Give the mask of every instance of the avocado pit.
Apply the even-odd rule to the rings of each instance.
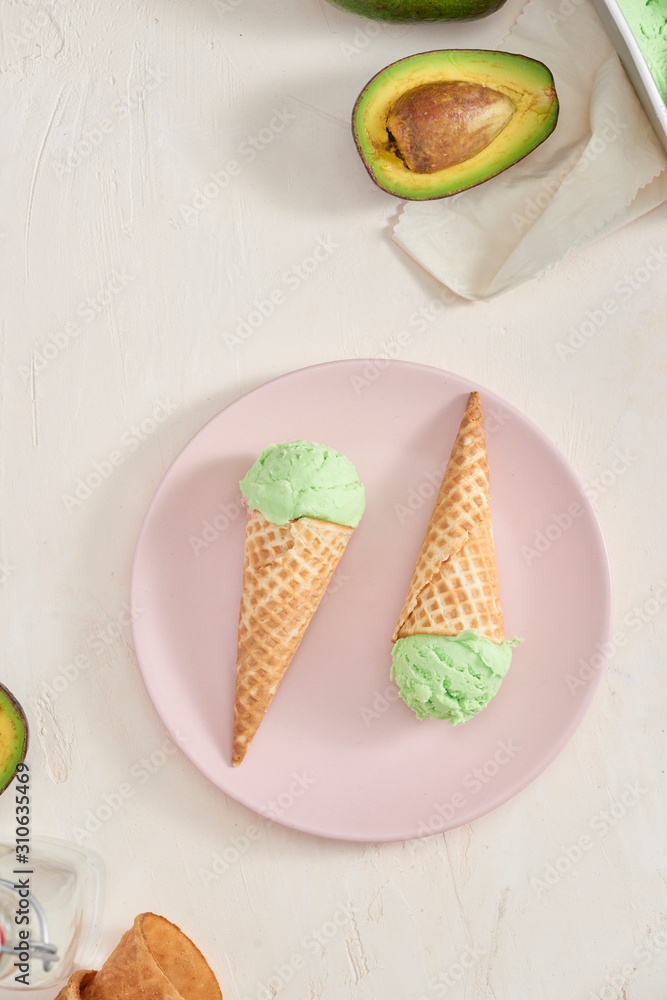
[[[430,174],[466,161],[487,147],[503,130],[515,114],[516,106],[507,95],[486,86],[463,80],[447,80],[428,83],[406,90],[392,105],[387,116],[387,130],[390,147],[409,169],[415,173]]]

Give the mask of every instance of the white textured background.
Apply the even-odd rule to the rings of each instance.
[[[455,300],[421,331],[410,321],[443,290],[388,239],[401,204],[372,186],[354,149],[348,125],[354,100],[369,76],[395,58],[432,47],[495,47],[522,8],[517,0],[483,21],[453,26],[380,27],[313,0],[56,0],[42,3],[3,0],[0,9],[0,261],[2,362],[0,370],[2,659],[0,677],[21,699],[32,720],[33,832],[75,839],[103,798],[129,780],[134,794],[84,842],[102,854],[110,874],[101,960],[139,911],[152,908],[180,924],[210,958],[227,1000],[277,996],[280,1000],[437,999],[664,1000],[667,968],[664,829],[665,616],[660,580],[667,580],[664,528],[667,226],[663,208],[569,258],[544,277],[484,305]],[[592,491],[609,549],[615,587],[615,625],[629,640],[610,660],[594,703],[573,740],[547,772],[513,801],[469,826],[415,843],[366,846],[323,841],[262,821],[212,787],[178,751],[143,781],[139,762],[162,748],[167,735],[143,689],[123,612],[134,541],[147,503],[170,461],[204,422],[241,393],[293,368],[339,358],[382,355],[393,337],[407,328],[415,332],[399,356],[452,370],[488,387],[522,409],[556,442]],[[62,497],[115,450],[123,456],[118,468],[86,500],[69,509]],[[257,822],[262,832],[227,871],[206,882],[199,871]],[[619,307],[566,357],[559,349],[608,298]],[[285,298],[248,339],[234,338],[247,314],[278,289]],[[50,702],[43,693],[79,656],[91,662]],[[330,250],[305,281],[295,271],[321,241]],[[610,824],[601,817],[637,784],[640,794]],[[135,429],[161,404],[166,418],[141,440]],[[0,834],[12,838],[12,799],[0,801]],[[566,859],[583,834],[593,843],[576,864]],[[239,164],[224,190],[204,186]],[[652,273],[641,269],[650,256],[662,262]]]

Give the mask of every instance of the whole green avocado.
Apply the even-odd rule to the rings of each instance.
[[[369,19],[402,23],[429,21],[461,21],[472,20],[484,17],[498,10],[507,0],[328,0],[333,6]]]

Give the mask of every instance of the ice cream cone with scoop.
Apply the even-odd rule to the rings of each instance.
[[[419,718],[447,719],[453,726],[465,722],[484,708],[497,692],[511,662],[512,648],[518,641],[505,638],[489,499],[489,474],[481,404],[477,392],[471,392],[416,563],[405,603],[394,634],[391,675],[396,681],[401,697]]]
[[[248,508],[245,541],[242,593],[239,616],[232,764],[240,765],[316,610],[365,507],[365,493],[354,466],[345,456],[325,446],[305,441],[294,441],[267,447],[239,484]]]

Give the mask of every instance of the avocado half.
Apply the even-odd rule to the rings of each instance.
[[[458,49],[431,51],[414,55],[390,64],[374,76],[362,91],[354,107],[352,122],[354,138],[361,158],[375,183],[388,193],[407,200],[426,200],[447,197],[486,181],[519,161],[545,140],[555,128],[559,106],[552,74],[543,63],[522,55],[495,51]],[[481,149],[459,162],[431,172],[418,172],[408,166],[387,124],[396,118],[395,108],[404,105],[407,95],[431,88],[436,83],[452,88],[469,84],[468,91],[483,93],[488,89],[513,104],[514,110],[499,132]]]
[[[26,716],[20,704],[7,688],[0,684],[0,794],[5,790],[15,776],[17,768],[24,760],[28,744],[28,726]]]
[[[328,0],[333,6],[369,19],[403,23],[430,21],[464,21],[482,18],[498,10],[507,0]]]

